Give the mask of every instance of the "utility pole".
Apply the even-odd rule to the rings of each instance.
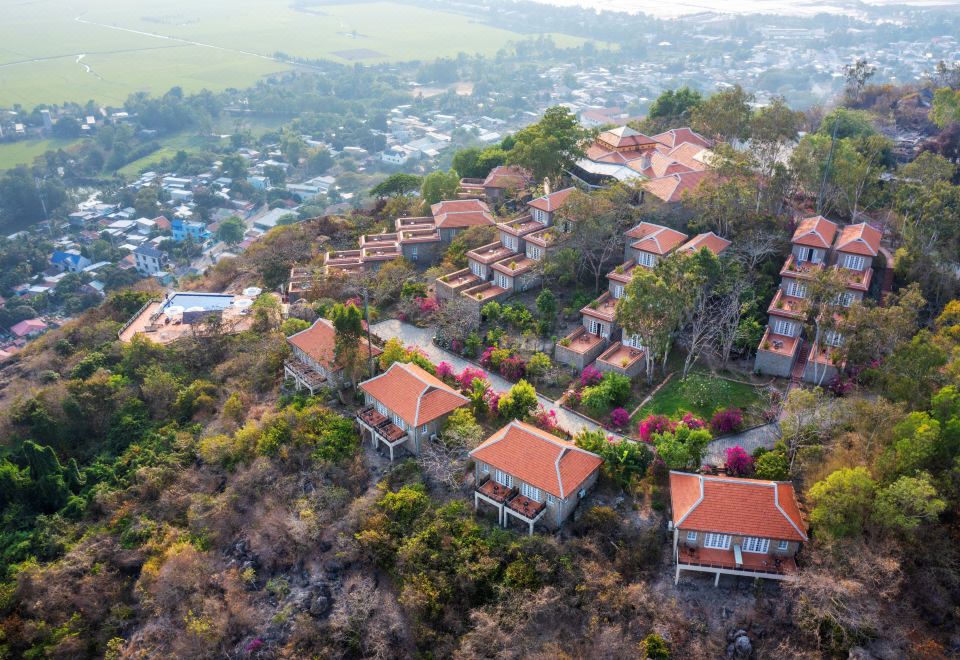
[[[368,287],[364,284],[363,291],[364,313],[366,326],[368,345],[369,373],[369,377],[373,377],[374,373],[374,364],[373,359],[371,335],[369,314],[368,291]]]

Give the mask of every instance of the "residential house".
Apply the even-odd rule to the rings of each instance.
[[[833,330],[826,332],[819,346],[809,344],[802,336],[807,317],[811,282],[826,268],[834,268],[844,275],[845,289],[836,299],[836,312],[841,315],[843,310],[862,300],[871,283],[873,259],[880,253],[881,232],[867,223],[852,224],[840,230],[837,224],[819,215],[802,219],[793,236],[791,252],[780,272],[781,283],[768,308],[768,325],[757,351],[755,370],[761,373],[821,384],[836,375],[839,365],[834,364],[832,349],[843,345],[842,333]]]
[[[311,327],[287,337],[286,341],[291,351],[291,358],[284,362],[284,378],[293,380],[298,391],[302,388],[308,390],[311,395],[323,387],[339,388],[349,384],[349,380],[345,377],[342,365],[337,364],[335,358],[336,332],[332,322],[321,317]],[[381,354],[382,350],[363,339],[361,343],[361,352],[364,359],[376,358]]]
[[[559,528],[572,513],[596,482],[602,462],[600,457],[548,432],[515,419],[469,453],[474,462],[475,477],[474,504],[477,509],[481,501],[491,505],[498,511],[498,523],[507,528],[510,516],[525,523],[531,535],[537,522],[552,528]]]
[[[679,580],[681,571],[704,572],[715,574],[715,586],[719,583],[720,574],[784,580],[794,578],[797,573],[796,555],[802,544],[808,540],[807,530],[792,483],[686,473],[671,471],[670,476],[673,553],[676,567],[675,582]]]
[[[369,439],[374,447],[386,446],[392,461],[398,448],[402,447],[415,455],[419,455],[422,445],[440,432],[447,418],[454,410],[469,404],[469,399],[420,367],[414,364],[395,362],[387,371],[360,384],[367,405],[355,416],[365,439]]]
[[[137,247],[133,252],[136,270],[145,276],[153,276],[165,272],[168,265],[168,254],[149,243],[145,243]]]
[[[48,326],[44,321],[38,318],[22,320],[10,327],[10,331],[16,338],[29,338],[37,336],[41,334],[47,330]]]
[[[202,243],[210,238],[210,234],[203,223],[195,221],[191,221],[180,218],[175,218],[171,223],[172,237],[174,241],[179,242],[190,239],[197,243]]]
[[[460,180],[461,196],[468,197],[481,197],[494,204],[500,204],[507,200],[511,195],[528,187],[533,181],[532,175],[525,169],[514,166],[497,166],[491,170],[484,179],[466,178]]]
[[[81,255],[79,251],[75,250],[58,251],[53,252],[49,262],[62,272],[81,272],[92,263],[90,259]]]

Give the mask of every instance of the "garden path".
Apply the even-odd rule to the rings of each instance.
[[[742,432],[719,437],[709,443],[705,452],[703,463],[715,466],[726,462],[725,449],[739,445],[749,454],[759,447],[763,447],[767,449],[772,449],[775,443],[780,439],[781,435],[779,421],[748,429]]]

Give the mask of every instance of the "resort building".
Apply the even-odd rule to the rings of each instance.
[[[493,204],[501,204],[508,198],[531,185],[533,177],[527,170],[514,166],[497,166],[491,170],[484,179],[472,178],[464,178],[460,180],[460,196],[466,198],[482,198]]]
[[[344,373],[343,366],[335,362],[336,331],[332,322],[321,317],[311,327],[287,337],[286,341],[291,351],[291,357],[284,362],[284,378],[293,380],[298,391],[302,388],[308,390],[312,394],[324,387],[340,388],[350,384],[349,379]],[[383,351],[363,338],[361,342],[361,355],[365,361],[379,356]]]
[[[551,528],[559,528],[572,513],[597,480],[602,460],[599,456],[529,424],[514,420],[498,431],[470,453],[475,465],[474,505],[477,509],[482,501],[497,509],[499,524],[506,528],[511,517],[527,525],[528,533],[532,534],[536,524],[541,523]]]

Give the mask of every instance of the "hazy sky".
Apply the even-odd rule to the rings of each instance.
[[[667,18],[707,11],[733,13],[767,13],[785,15],[812,15],[823,12],[838,13],[856,13],[856,9],[841,0],[810,0],[803,2],[784,0],[674,0],[670,2],[659,0],[537,0],[544,3],[564,6],[577,5],[615,11],[642,12],[663,18]],[[918,6],[939,6],[950,5],[960,7],[960,0],[864,0],[868,4],[900,4]]]

